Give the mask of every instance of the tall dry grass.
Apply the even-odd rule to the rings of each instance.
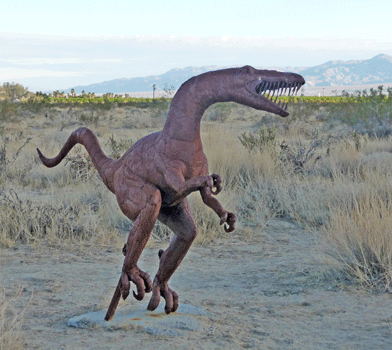
[[[378,139],[326,116],[308,115],[302,119],[299,112],[290,120],[274,117],[233,104],[227,106],[218,105],[207,111],[202,127],[202,135],[205,152],[209,160],[210,173],[219,173],[224,181],[224,190],[217,196],[227,210],[237,213],[239,220],[235,234],[245,239],[245,232],[255,234],[272,218],[289,220],[308,228],[309,232],[321,230],[325,239],[322,247],[329,272],[370,285],[391,285],[390,271],[392,264],[388,253],[392,251],[387,229],[389,221],[392,156],[391,139],[386,137]],[[23,114],[3,124],[0,142],[0,245],[12,246],[21,241],[31,243],[43,240],[50,243],[61,242],[112,244],[120,246],[131,225],[119,210],[114,197],[103,185],[83,148],[76,148],[61,165],[53,169],[46,169],[39,162],[34,149],[39,146],[49,157],[59,150],[71,132],[81,125],[89,125],[96,133],[105,152],[117,158],[126,148],[140,137],[160,129],[164,121],[164,113],[139,109],[131,107],[97,112],[80,109],[75,110],[55,109],[45,112]],[[201,202],[199,194],[195,193],[189,199],[199,229],[198,244],[205,244],[226,235],[214,213]],[[261,141],[255,149],[245,148],[239,138],[244,132],[257,134],[260,127],[274,127],[276,132],[266,147]],[[165,241],[170,239],[172,233],[162,225],[156,224],[152,239]]]
[[[325,250],[327,262],[332,268],[332,272],[345,276],[353,276],[360,282],[368,286],[377,287],[390,291],[392,279],[392,238],[391,234],[392,212],[390,199],[392,192],[391,184],[388,182],[377,189],[365,186],[357,193],[352,193],[349,201],[338,207],[331,207],[331,219],[324,227],[325,245]]]

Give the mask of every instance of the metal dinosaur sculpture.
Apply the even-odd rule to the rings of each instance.
[[[203,151],[200,133],[200,125],[202,116],[207,107],[218,102],[233,101],[260,110],[264,110],[284,117],[288,116],[287,105],[277,101],[277,97],[283,94],[295,94],[305,82],[301,75],[265,70],[258,70],[248,66],[208,72],[194,77],[185,82],[173,97],[167,119],[162,131],[151,134],[139,140],[118,160],[111,159],[104,154],[95,135],[89,129],[82,127],[73,132],[57,156],[51,159],[47,158],[37,149],[41,162],[48,167],[53,167],[60,163],[75,144],[79,143],[85,146],[95,166],[108,189],[115,194],[119,205],[123,213],[134,222],[123,250],[125,256],[121,276],[104,320],[112,320],[121,296],[126,299],[130,292],[130,281],[136,285],[137,293],[132,293],[137,300],[142,300],[146,293],[153,291],[147,310],[156,310],[161,296],[166,300],[165,313],[175,312],[178,307],[178,294],[168,287],[168,282],[188,251],[197,234],[197,228],[186,198],[191,192],[199,191],[204,203],[215,211],[227,233],[235,229],[236,215],[225,210],[215,197],[222,189],[222,178],[215,174],[209,175],[207,159]],[[169,227],[175,234],[168,248],[158,252],[160,260],[158,271],[152,283],[148,274],[140,269],[137,264],[157,219]]]

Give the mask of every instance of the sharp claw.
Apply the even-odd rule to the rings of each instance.
[[[149,283],[145,283],[146,287],[145,288],[145,293],[150,293],[152,290],[152,285],[151,281],[149,285]]]
[[[134,292],[136,291],[133,291],[133,295],[136,300],[141,301],[144,297],[144,295],[139,295]]]
[[[162,295],[166,302],[165,307],[165,313],[168,314],[172,312],[173,308],[173,296],[171,291],[169,290],[167,290],[163,292]]]
[[[211,192],[213,195],[217,195],[222,189],[222,180],[220,176],[215,174],[212,174],[211,176],[213,180],[213,188],[211,188]],[[215,189],[215,190],[213,189],[214,187]]]
[[[124,301],[127,297],[128,297],[130,289],[130,283],[126,274],[123,274],[121,277],[121,294]]]
[[[178,301],[179,299],[178,294],[174,291],[168,288],[167,285],[161,289],[158,284],[153,289],[153,294],[147,307],[147,310],[151,311],[155,310],[158,306],[159,305],[160,297],[161,295],[165,300],[165,313],[168,314],[177,310],[179,305]]]
[[[225,232],[229,233],[234,231],[235,229],[234,223],[233,225],[231,225],[225,224],[224,228]]]
[[[172,290],[173,298],[173,305],[172,312],[176,312],[178,308],[179,304],[178,302],[179,298],[177,293],[173,291]]]
[[[153,294],[147,307],[147,310],[152,311],[153,311],[158,307],[160,299],[159,292],[157,293],[159,294]]]
[[[125,290],[122,291],[122,296],[123,300],[127,300],[126,299],[129,295],[130,294],[129,291]]]

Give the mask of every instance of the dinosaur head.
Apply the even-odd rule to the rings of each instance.
[[[287,111],[287,104],[277,100],[279,96],[296,94],[300,88],[305,82],[304,78],[300,75],[293,73],[287,73],[270,70],[258,70],[250,66],[234,69],[234,79],[231,94],[233,97],[233,101],[246,105],[259,110],[263,110],[285,117],[289,115]]]

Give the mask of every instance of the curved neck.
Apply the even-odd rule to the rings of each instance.
[[[166,138],[171,138],[186,141],[193,141],[200,138],[200,124],[202,116],[205,110],[211,105],[218,102],[222,102],[231,101],[232,99],[227,92],[227,86],[224,86],[224,79],[217,79],[215,72],[209,72],[192,78],[185,82],[179,89],[173,98],[165,125],[162,131],[162,136]]]

